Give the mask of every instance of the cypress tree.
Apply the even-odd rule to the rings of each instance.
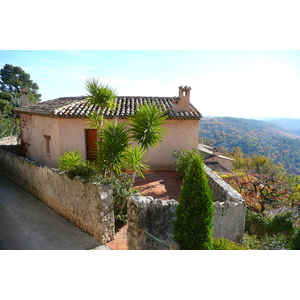
[[[182,250],[207,250],[212,249],[212,231],[213,211],[214,211],[212,194],[200,155],[194,153],[192,161],[184,178],[179,199],[179,203],[176,209],[174,227],[174,235],[175,239],[180,245]]]

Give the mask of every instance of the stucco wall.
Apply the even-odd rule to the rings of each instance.
[[[168,129],[167,134],[163,139],[163,143],[162,141],[156,149],[150,149],[147,158],[149,158],[148,163],[152,169],[162,170],[165,169],[175,169],[176,167],[175,163],[176,159],[172,155],[173,151],[181,148],[187,150],[198,149],[199,124],[199,120],[170,120],[163,126]]]
[[[58,119],[47,117],[42,117],[38,115],[21,114],[21,141],[23,152],[26,157],[43,165],[54,167],[56,166],[57,157],[60,155],[59,126]],[[46,154],[46,140],[44,135],[48,135],[51,137],[50,144],[50,154]]]
[[[26,157],[27,157],[41,164],[56,168],[58,161],[58,156],[70,149],[76,149],[80,150],[83,156],[86,157],[85,131],[89,126],[88,119],[76,119],[54,118],[44,117],[36,115],[21,114],[22,132],[22,140],[26,147]],[[168,120],[167,124],[163,125],[168,129],[168,134],[163,138],[163,142],[155,149],[150,149],[147,155],[148,163],[152,169],[175,169],[175,159],[172,155],[173,151],[180,148],[190,150],[197,149],[198,145],[199,125],[199,120]],[[46,142],[43,134],[51,136],[50,145],[51,151],[50,155],[46,153]],[[126,122],[126,120],[118,120],[121,122]]]
[[[50,207],[55,211],[97,239],[100,243],[105,244],[113,239],[114,233],[113,192],[111,186],[94,184],[84,184],[82,180],[75,179],[71,180],[64,174],[56,170],[33,162],[28,159],[7,152],[0,149],[0,170],[1,174]]]

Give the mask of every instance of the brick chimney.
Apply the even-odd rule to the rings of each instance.
[[[178,111],[176,112],[185,111],[190,111],[190,93],[191,87],[185,86],[180,86],[179,89],[179,97],[177,97],[174,101],[173,110]]]
[[[28,88],[23,88],[22,90],[21,88],[22,98],[22,106],[28,106]]]

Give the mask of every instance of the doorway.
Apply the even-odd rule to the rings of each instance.
[[[93,161],[97,159],[97,130],[95,129],[87,129],[85,130],[86,144],[86,158],[91,161]]]

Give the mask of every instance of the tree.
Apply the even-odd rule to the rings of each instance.
[[[98,165],[104,176],[109,173],[110,177],[114,173],[119,176],[121,169],[125,167],[124,159],[125,157],[125,153],[128,147],[129,143],[129,138],[128,131],[127,127],[125,123],[111,122],[106,121],[104,127],[101,131],[100,140],[98,143]]]
[[[32,81],[30,75],[24,71],[21,67],[7,64],[0,70],[0,90],[3,92],[7,92],[13,95],[21,95],[21,88],[28,88],[28,95],[29,103],[38,103],[41,99],[41,94],[38,94],[39,87],[36,83]]]
[[[96,105],[99,106],[99,111],[90,115],[90,128],[96,128],[99,136],[98,147],[98,164],[103,174],[120,174],[122,168],[128,167],[134,170],[131,180],[131,187],[137,173],[142,174],[142,171],[147,169],[144,158],[149,147],[157,147],[158,143],[162,141],[162,135],[166,134],[166,129],[162,127],[167,117],[164,112],[159,106],[155,105],[150,106],[146,104],[139,107],[135,115],[129,118],[130,125],[129,127],[124,123],[120,123],[104,122],[104,109],[112,109],[116,107],[116,99],[117,95],[116,90],[106,85],[101,84],[98,79],[92,78],[87,80],[85,86],[88,93],[86,100],[90,106]],[[140,145],[140,148],[135,145],[130,145],[130,142]]]
[[[207,250],[212,249],[212,239],[213,203],[212,193],[208,183],[208,180],[204,168],[202,160],[199,154],[194,154],[193,159],[184,178],[179,199],[179,203],[176,209],[174,227],[174,236],[176,240],[184,250]]]
[[[145,104],[141,106],[133,117],[129,118],[129,120],[131,123],[131,130],[130,130],[133,140],[140,144],[143,149],[148,150],[149,147],[157,147],[158,143],[162,141],[162,136],[166,134],[166,129],[162,127],[166,120],[167,116],[164,116],[164,113],[158,106],[154,105],[150,106]]]
[[[111,109],[115,108],[116,104],[116,100],[117,94],[116,90],[106,85],[101,84],[98,79],[90,78],[85,82],[85,87],[88,92],[86,100],[89,105],[95,105],[99,106],[99,111],[91,115],[91,126],[98,129],[99,135],[103,124],[103,115],[105,108]]]

